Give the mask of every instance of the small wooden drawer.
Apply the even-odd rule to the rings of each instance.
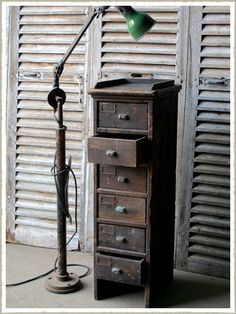
[[[145,230],[140,228],[136,228],[128,227],[118,226],[107,224],[98,224],[98,246],[106,247],[115,249],[132,251],[145,253]]]
[[[146,147],[145,149],[146,141],[146,137],[132,138],[128,138],[105,137],[95,136],[88,139],[88,161],[93,163],[100,164],[121,165],[129,167],[136,167],[142,165],[145,161],[145,155]]]
[[[147,130],[148,126],[148,108],[147,103],[134,103],[110,102],[106,102],[100,101],[98,104],[98,111],[97,116],[98,114],[97,128],[108,128],[139,130]]]
[[[145,193],[147,189],[147,168],[139,168],[119,167],[107,165],[99,165],[98,168],[99,168],[98,173],[99,174],[98,181],[98,187],[106,189],[126,191],[135,192]]]
[[[108,219],[120,222],[139,223],[145,223],[146,199],[142,198],[129,197],[123,196],[104,194],[99,194],[98,201],[98,218]]]
[[[123,258],[100,254],[96,254],[95,261],[95,269],[96,277],[99,278],[112,281],[139,286],[142,286],[144,279],[144,270],[143,272],[144,264],[144,259],[139,260],[133,259]]]

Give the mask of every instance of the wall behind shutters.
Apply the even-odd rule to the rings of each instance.
[[[53,115],[53,111],[47,102],[47,95],[52,87],[53,78],[52,74],[54,65],[59,61],[85,21],[86,8],[69,6],[24,6],[20,8],[19,26],[18,69],[16,138],[15,199],[15,240],[24,243],[49,247],[56,247],[56,197],[54,180],[50,172],[53,163],[55,151],[55,130],[57,126]],[[61,87],[67,92],[67,101],[64,107],[64,123],[67,127],[67,156],[72,155],[72,165],[78,181],[78,192],[80,201],[81,165],[83,154],[83,113],[84,109],[83,94],[85,71],[86,37],[84,37],[68,60],[61,78]],[[75,198],[74,183],[70,179],[69,184],[69,202],[71,214],[74,222],[74,208]],[[73,233],[75,226],[67,223],[68,237]],[[78,236],[70,246],[77,247]]]
[[[230,242],[229,238],[230,232],[230,155],[230,48],[230,8],[226,7],[205,6],[201,8],[199,23],[201,27],[201,39],[198,53],[193,61],[198,69],[198,83],[195,87],[197,95],[194,147],[193,158],[192,185],[190,195],[190,206],[184,220],[188,220],[187,224],[179,227],[185,230],[185,240],[180,234],[179,247],[177,254],[177,262],[178,268],[221,277],[229,277]]]

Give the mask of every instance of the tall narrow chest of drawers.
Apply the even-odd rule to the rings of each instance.
[[[177,100],[180,87],[174,85],[174,81],[168,80],[138,79],[119,79],[100,82],[90,92],[93,98],[94,108],[94,136],[88,139],[88,161],[95,164],[94,187],[95,200],[94,219],[94,263],[95,299],[101,299],[122,292],[133,286],[139,286],[144,288],[144,299],[146,307],[154,307],[159,293],[172,281],[173,273],[174,224],[175,214],[175,175],[176,153],[177,113]]]

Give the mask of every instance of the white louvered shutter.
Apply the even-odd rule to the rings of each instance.
[[[23,243],[52,247],[56,247],[56,193],[53,177],[50,172],[53,163],[55,151],[55,132],[57,125],[54,118],[52,109],[47,102],[47,96],[52,87],[53,79],[53,69],[55,65],[62,57],[85,21],[86,11],[85,7],[65,6],[23,6],[20,10],[18,70],[17,117],[17,123],[15,193],[15,239]],[[61,78],[61,87],[67,93],[67,101],[64,107],[64,123],[67,127],[66,137],[67,157],[72,156],[72,165],[78,181],[78,193],[80,194],[83,129],[83,110],[82,95],[85,73],[86,39],[85,35],[68,60]],[[74,222],[74,211],[75,195],[73,179],[69,180],[69,207]],[[68,237],[73,233],[75,226],[67,223]],[[72,246],[77,246],[78,237]]]
[[[178,23],[178,17],[179,7],[162,7],[152,6],[150,7],[133,7],[137,10],[148,13],[158,23],[140,40],[136,43],[128,32],[126,23],[122,15],[115,9],[110,8],[102,17],[101,62],[101,78],[112,77],[120,77],[140,75],[150,75],[156,78],[175,78],[176,54],[177,33]]]
[[[229,277],[230,243],[229,239],[230,231],[230,119],[230,15],[229,7],[223,7],[205,6],[202,10],[202,21],[199,86],[196,129],[192,192],[188,255],[188,270],[221,277]]]

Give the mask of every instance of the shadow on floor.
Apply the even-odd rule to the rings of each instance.
[[[211,308],[223,307],[218,305],[223,298],[226,307],[230,307],[230,300],[229,296],[230,286],[230,281],[228,281],[228,285],[222,285],[222,281],[219,280],[218,282],[207,276],[207,280],[201,280],[194,278],[183,278],[176,275],[172,283],[157,299],[156,307],[159,308],[178,307],[177,304],[186,304],[190,303],[192,307],[209,307],[209,304],[212,304]],[[207,306],[203,304],[208,304]],[[212,300],[212,302],[208,302]]]

